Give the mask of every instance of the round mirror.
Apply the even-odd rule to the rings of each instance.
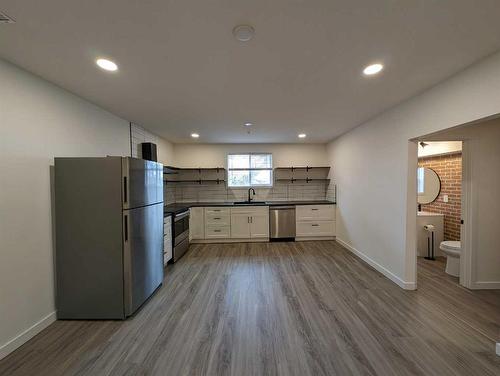
[[[427,204],[433,202],[439,195],[441,188],[441,182],[437,173],[433,170],[429,168],[425,167],[419,167],[417,171],[417,181],[418,203],[421,204]]]

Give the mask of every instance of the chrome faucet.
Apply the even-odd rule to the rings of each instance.
[[[253,188],[249,188],[248,191],[248,202],[251,202],[252,200],[251,195],[250,197],[250,193],[252,190],[254,196],[256,194],[254,189]]]

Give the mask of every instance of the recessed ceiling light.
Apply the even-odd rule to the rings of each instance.
[[[197,133],[192,133],[191,136],[193,138],[199,138],[199,134]]]
[[[248,127],[250,127],[254,124],[250,122],[247,122],[243,124],[245,125],[243,126]]]
[[[114,71],[118,70],[118,67],[116,63],[107,59],[100,58],[96,60],[96,64],[101,68],[108,71]]]
[[[383,65],[379,63],[374,63],[376,64],[372,64],[364,68],[363,73],[366,75],[374,75],[382,71],[383,69]]]
[[[305,138],[306,136],[306,134],[304,133],[302,133],[297,135],[299,136],[297,137],[301,138]]]
[[[253,27],[249,25],[239,25],[233,28],[233,34],[235,38],[239,41],[244,42],[246,42],[252,39],[254,35],[255,31]]]

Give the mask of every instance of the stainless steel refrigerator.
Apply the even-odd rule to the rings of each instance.
[[[55,158],[56,284],[57,316],[61,319],[123,319],[133,314],[163,282],[163,167],[160,163],[127,157],[104,157],[100,158]]]

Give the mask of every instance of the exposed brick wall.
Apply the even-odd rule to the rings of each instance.
[[[440,194],[436,200],[430,204],[422,205],[422,210],[432,212],[440,213],[444,214],[444,240],[460,240],[461,201],[462,165],[462,157],[461,153],[456,153],[450,155],[425,157],[419,158],[418,167],[427,167],[433,169],[438,175],[441,181],[441,190]],[[443,201],[444,195],[448,195],[448,204]]]

